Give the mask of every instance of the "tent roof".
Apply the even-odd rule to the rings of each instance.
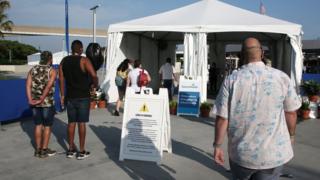
[[[176,9],[162,13],[137,19],[120,23],[110,25],[108,32],[149,31],[158,31],[181,32],[256,32],[277,33],[295,35],[301,35],[301,25],[296,24],[256,13],[230,5],[218,0],[201,0],[201,1]]]

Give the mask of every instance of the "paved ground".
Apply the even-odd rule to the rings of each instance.
[[[91,111],[91,119],[87,129],[87,149],[91,151],[92,155],[87,159],[81,161],[74,159],[66,159],[65,152],[67,148],[66,135],[66,113],[57,114],[53,129],[50,147],[58,151],[58,155],[45,159],[41,159],[33,157],[33,122],[29,119],[25,119],[20,122],[6,124],[1,127],[5,130],[0,131],[0,180],[7,180],[30,179],[36,180],[40,179],[63,180],[68,179],[87,180],[104,179],[112,180],[141,179],[152,180],[157,179],[161,180],[170,179],[193,180],[206,180],[210,179],[219,180],[230,179],[230,173],[226,171],[228,164],[223,168],[214,164],[212,160],[212,149],[211,145],[214,137],[214,119],[210,118],[179,117],[175,116],[171,116],[172,137],[173,151],[172,155],[165,152],[160,166],[155,163],[129,160],[122,162],[118,161],[119,154],[122,117],[115,117],[110,115],[110,109],[100,109]],[[320,136],[319,132],[320,124],[320,120],[308,120],[299,123],[297,129],[295,152],[295,157],[285,168],[284,172],[293,174],[296,180],[315,180],[320,179],[320,140]]]

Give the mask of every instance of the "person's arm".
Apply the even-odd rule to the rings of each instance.
[[[291,111],[293,112],[285,112],[285,116],[288,129],[290,136],[291,142],[294,143],[295,130],[296,128],[297,115],[296,111]]]
[[[224,137],[226,133],[228,125],[228,120],[220,116],[217,116],[215,122],[215,139],[213,144],[214,148],[214,159],[216,163],[222,166],[223,166],[225,161],[224,158],[224,152],[222,148],[221,149],[222,142],[223,144]]]
[[[64,60],[63,59],[59,66],[59,75],[60,91],[60,101],[62,106],[64,106],[65,90],[64,74],[63,73],[63,64]]]
[[[48,94],[55,82],[57,72],[56,74],[56,71],[53,69],[51,69],[50,72],[50,78],[40,98],[40,103],[42,103],[47,96]]]
[[[93,67],[93,66],[88,58],[82,58],[83,60],[85,69],[92,78],[93,82],[93,88],[97,88],[98,86],[98,78],[96,72]]]
[[[160,83],[163,79],[163,69],[162,71],[163,67],[164,66],[161,66],[159,72]]]
[[[29,72],[27,77],[26,84],[26,91],[28,102],[30,105],[35,105],[39,103],[39,101],[32,99],[31,90],[32,82],[32,78],[30,72]]]
[[[126,83],[126,87],[129,87],[131,83],[131,72],[133,71],[130,71],[128,75]]]
[[[176,73],[177,73],[174,66],[172,64],[172,68],[173,72],[172,70],[173,74],[173,79],[174,81],[178,81],[178,79]]]
[[[151,77],[149,73],[145,70],[148,78],[148,83],[152,82],[151,81]]]

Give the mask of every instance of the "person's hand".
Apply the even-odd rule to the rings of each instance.
[[[214,159],[215,163],[217,163],[219,165],[223,166],[225,161],[224,158],[224,154],[223,150],[219,147],[215,147],[217,148],[214,148]]]
[[[44,102],[45,98],[45,96],[41,96],[39,100],[39,104]]]
[[[41,102],[42,101],[38,100],[31,99],[30,101],[29,99],[29,104],[33,106],[41,103]]]

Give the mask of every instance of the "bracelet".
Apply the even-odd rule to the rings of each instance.
[[[218,144],[214,142],[213,143],[213,147],[215,148],[219,148],[223,145],[222,144]]]

